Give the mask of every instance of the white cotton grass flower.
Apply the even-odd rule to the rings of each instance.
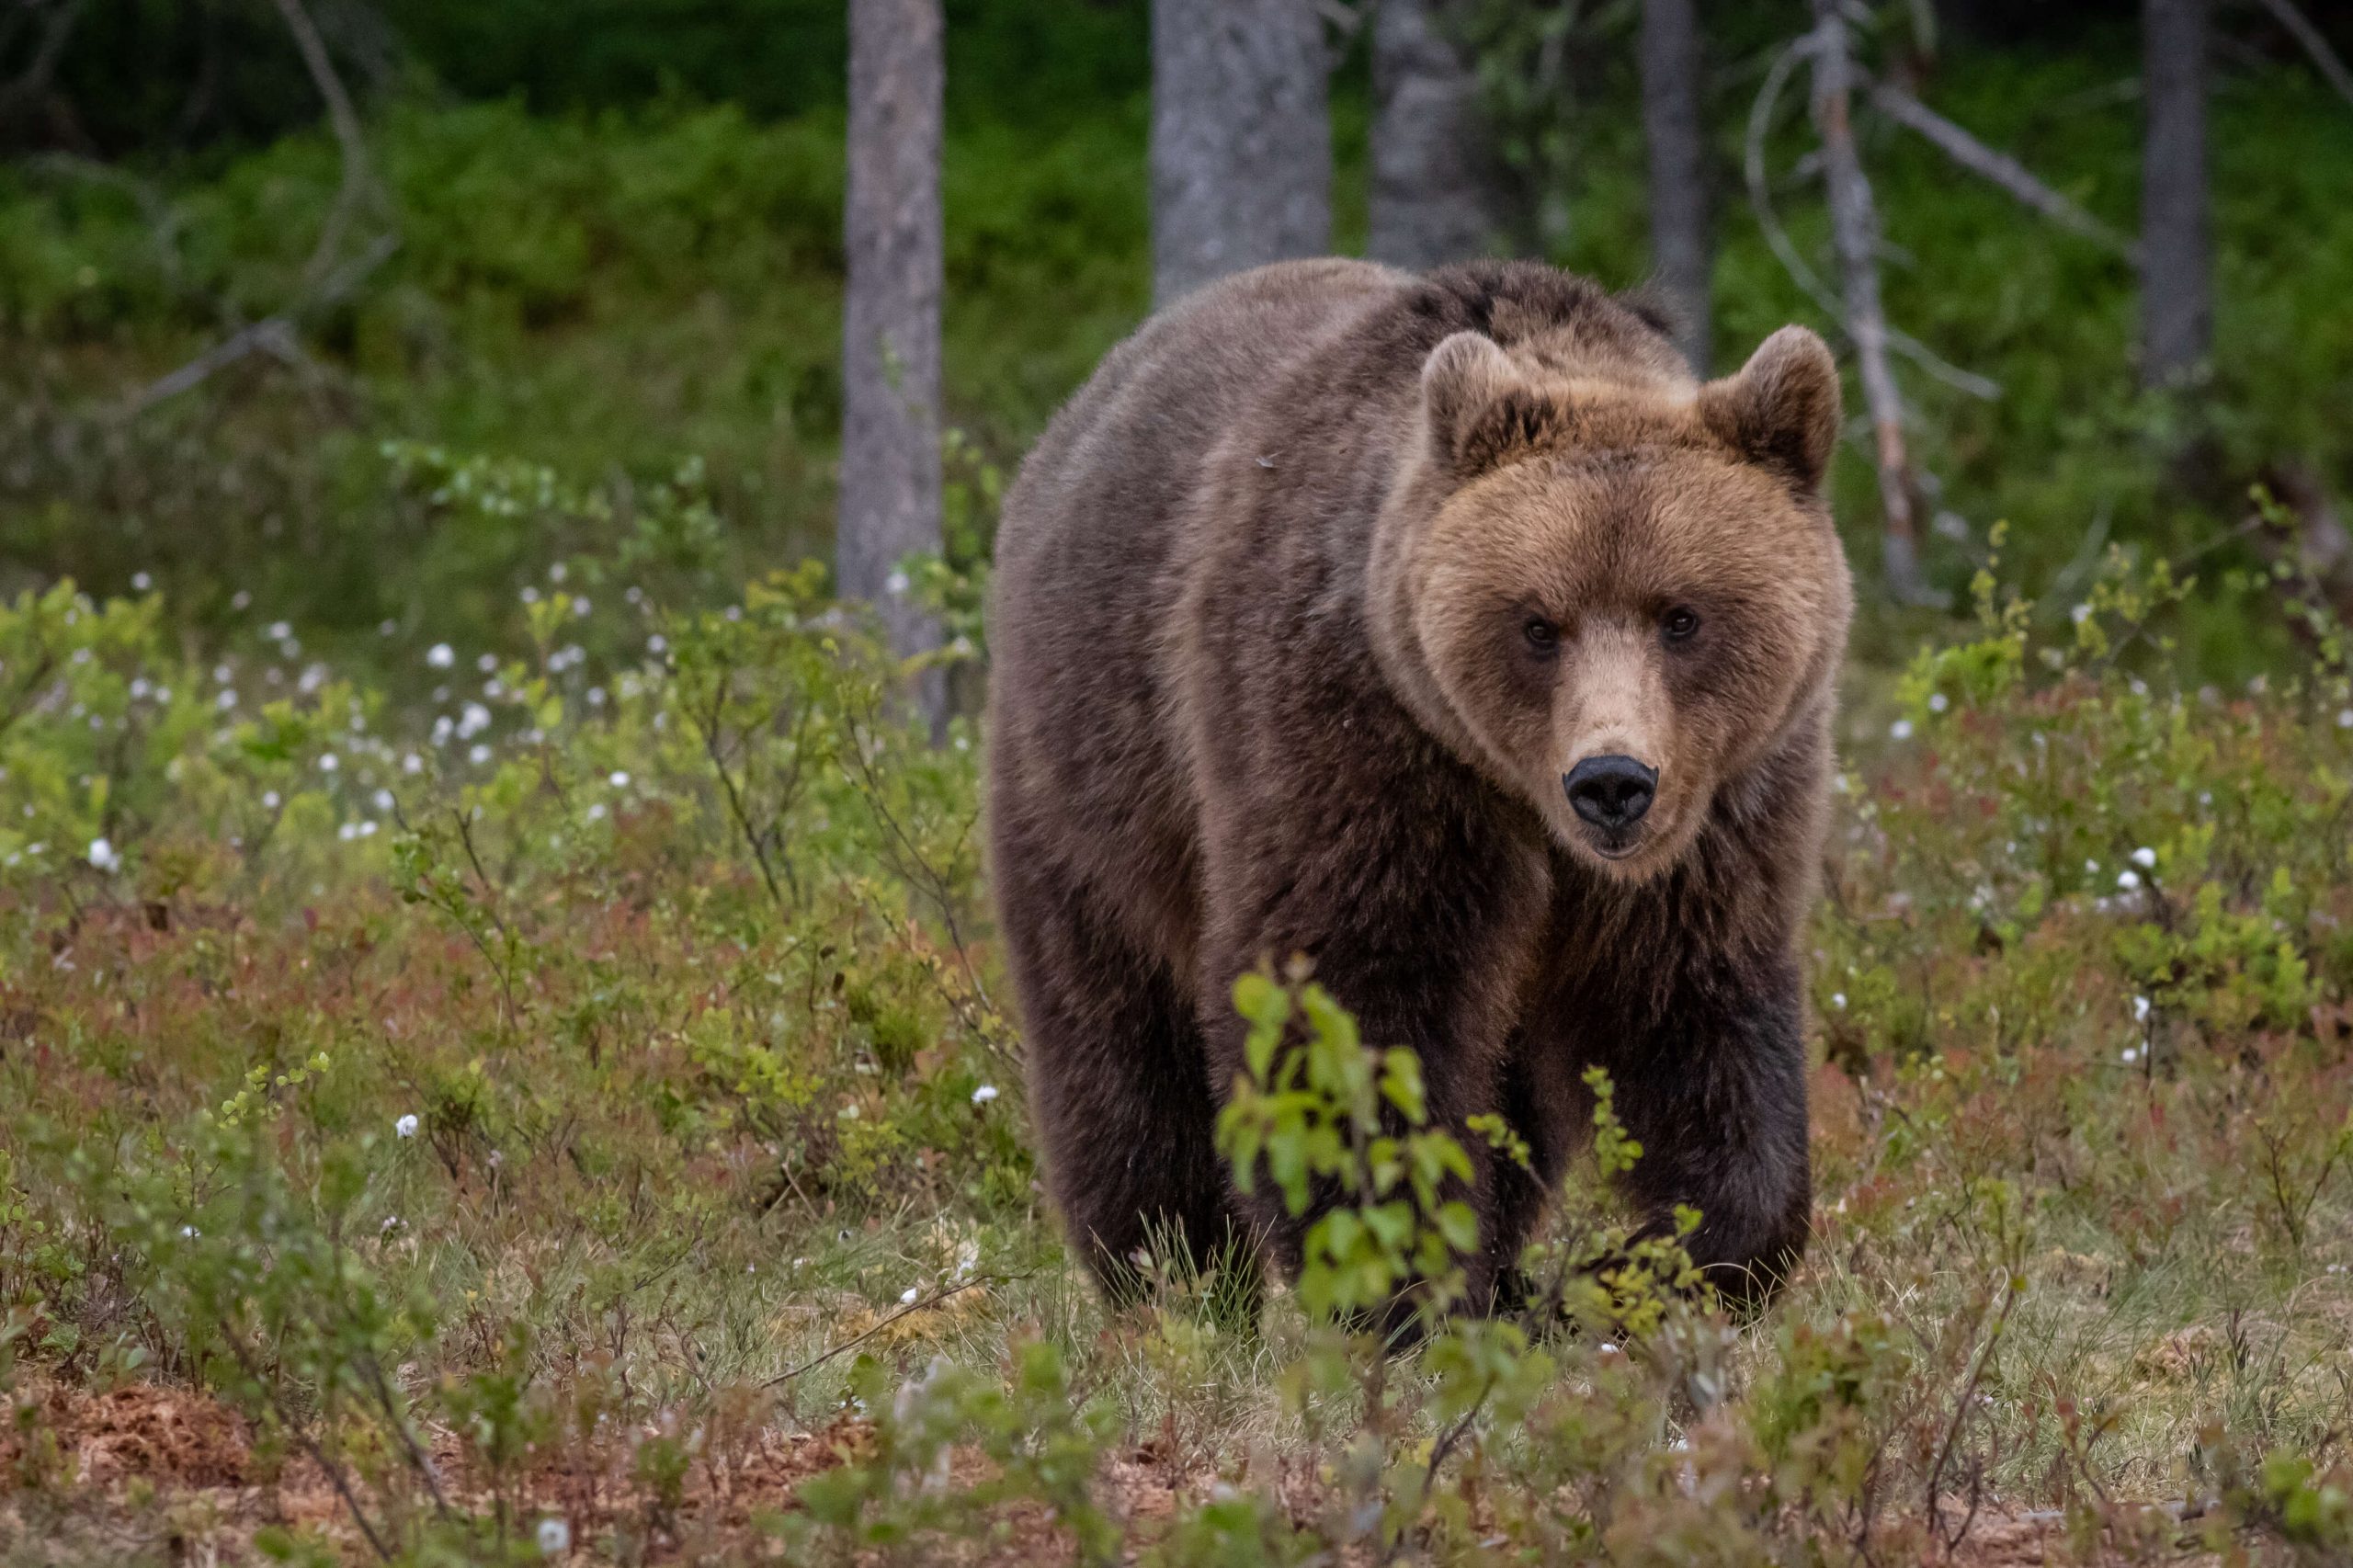
[[[543,1556],[559,1556],[567,1553],[571,1547],[571,1531],[567,1521],[561,1517],[550,1517],[541,1520],[536,1528],[536,1540],[540,1551]]]
[[[2139,1048],[2126,1048],[2120,1053],[2120,1060],[2124,1064],[2131,1065],[2138,1062],[2140,1055]]]
[[[2134,864],[2143,869],[2154,869],[2157,862],[2156,853],[2151,846],[2141,846],[2133,850],[2130,858]]]
[[[430,668],[444,670],[454,667],[456,661],[455,652],[451,645],[446,642],[437,642],[427,652],[425,659]]]
[[[1889,733],[1892,739],[1898,741],[1906,741],[1914,734],[1914,726],[1910,719],[1898,719],[1891,724]]]
[[[976,1106],[985,1105],[996,1099],[1000,1094],[996,1086],[991,1084],[982,1084],[972,1091],[971,1099],[972,1104]]]
[[[101,836],[92,840],[87,850],[88,863],[97,869],[110,874],[119,870],[121,864],[119,854],[108,838]]]
[[[1845,993],[1839,992],[1833,994],[1830,999],[1832,1007],[1836,1010],[1845,1010],[1847,1006],[1847,998]]]
[[[900,1296],[900,1301],[903,1305],[911,1305],[918,1300],[920,1291],[918,1287],[910,1287]]]
[[[200,1238],[201,1233],[199,1229],[192,1224],[183,1224],[179,1233],[183,1239],[193,1240]]]
[[[2336,725],[2341,729],[2353,730],[2353,707],[2348,707],[2340,710],[2336,717]]]
[[[1927,701],[1927,706],[1932,712],[1941,713],[1947,710],[1949,705],[1949,698],[1943,692],[1938,692],[1931,695]]]
[[[399,1117],[394,1123],[395,1137],[405,1140],[416,1137],[420,1126],[419,1118],[414,1113],[407,1113]]]
[[[2130,892],[2138,890],[2143,881],[2136,871],[2128,869],[2119,873],[2116,884],[2123,891]]]
[[[631,776],[626,770],[615,769],[608,775],[608,783],[616,790],[628,788],[631,780]]]
[[[2151,999],[2145,995],[2135,995],[2132,1000],[2133,1017],[2136,1023],[2145,1023],[2149,1017],[2152,1007]]]

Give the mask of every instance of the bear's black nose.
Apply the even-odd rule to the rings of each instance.
[[[1562,778],[1567,797],[1576,813],[1590,824],[1610,831],[1622,830],[1642,819],[1654,801],[1657,771],[1624,755],[1611,755],[1586,758]]]

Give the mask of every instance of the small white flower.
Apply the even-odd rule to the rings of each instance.
[[[317,768],[324,773],[334,773],[339,768],[339,759],[335,753],[325,753],[321,755],[317,760]]]
[[[426,659],[428,665],[435,669],[449,669],[454,666],[456,660],[454,650],[448,642],[438,642],[426,652]]]
[[[358,824],[347,822],[338,826],[338,838],[347,842],[358,836]]]
[[[631,784],[631,775],[625,770],[616,769],[608,775],[608,782],[614,789],[625,789]]]
[[[900,1300],[903,1304],[913,1304],[919,1297],[919,1288],[911,1287],[902,1293]]]
[[[585,619],[592,611],[592,601],[585,596],[576,598],[574,602],[573,612],[575,618]]]
[[[492,749],[488,744],[477,743],[469,751],[469,761],[474,765],[479,766],[488,763],[492,756]]]
[[[374,793],[372,800],[378,810],[389,812],[395,806],[394,797],[388,789],[380,788]]]
[[[267,630],[267,635],[270,640],[281,642],[288,640],[291,634],[290,624],[283,619],[271,624]]]
[[[969,1278],[975,1270],[980,1256],[977,1242],[967,1240],[960,1244],[958,1251],[957,1276],[961,1278]]]
[[[2151,1000],[2147,995],[2135,995],[2132,1000],[2132,1007],[2133,1017],[2136,1023],[2145,1023],[2150,1014],[2152,1006]]]
[[[1603,1354],[1614,1354],[1620,1349],[1614,1342],[1603,1341],[1598,1344],[1598,1350]]]
[[[2139,1052],[2137,1048],[2125,1048],[2120,1054],[2120,1059],[2124,1064],[2132,1064],[2138,1060]]]
[[[2342,729],[2353,730],[2353,707],[2348,707],[2339,711],[2336,717],[2336,726]]]
[[[414,1113],[406,1113],[398,1118],[393,1125],[396,1137],[403,1139],[408,1139],[415,1136],[419,1129],[419,1118]]]
[[[1844,1010],[1847,1007],[1847,999],[1846,994],[1841,992],[1832,994],[1831,1004],[1834,1009]]]
[[[2086,875],[2097,875],[2101,869],[2099,862],[2096,859],[2087,858],[2084,865]]]
[[[262,802],[266,809],[275,811],[281,805],[281,798],[278,792],[273,790],[265,792],[262,798]]]
[[[537,603],[540,597],[539,590],[533,585],[526,585],[520,591],[519,597],[522,603],[529,605]]]
[[[1899,719],[1891,725],[1889,733],[1892,738],[1898,741],[1909,740],[1914,733],[1914,725],[1909,719]]]
[[[200,1230],[192,1224],[184,1224],[180,1229],[180,1234],[182,1238],[191,1240],[199,1238],[201,1234]]]
[[[401,1227],[404,1222],[398,1215],[388,1215],[380,1224],[380,1234],[389,1234]]]
[[[482,673],[488,674],[494,672],[498,665],[498,660],[495,654],[491,653],[483,653],[476,661],[477,669]]]
[[[109,873],[119,870],[121,863],[119,853],[107,838],[102,836],[93,840],[88,847],[87,856],[89,864],[98,870]]]
[[[904,570],[893,570],[887,578],[885,585],[886,592],[894,597],[904,595],[911,587],[910,579]]]
[[[404,773],[410,775],[421,774],[424,769],[424,761],[420,755],[411,752],[403,756],[401,767]]]
[[[666,639],[663,634],[657,632],[649,636],[646,645],[649,652],[655,654],[663,653],[668,646]]]
[[[238,695],[233,689],[224,688],[216,695],[216,705],[219,710],[224,712],[234,709],[238,702]]]
[[[2093,613],[2092,608],[2088,604],[2080,603],[2072,608],[2071,618],[2078,625],[2087,620]]]
[[[977,1106],[987,1104],[998,1097],[999,1092],[995,1085],[983,1083],[973,1089],[971,1096],[972,1103]]]
[[[142,593],[147,592],[153,585],[153,578],[151,574],[143,570],[134,574],[131,580],[134,591]]]
[[[2129,869],[2119,873],[2116,883],[2120,889],[2129,892],[2137,890],[2141,886],[2142,879],[2136,871]]]
[[[2156,864],[2157,858],[2154,848],[2146,846],[2135,848],[2130,857],[2133,863],[2144,869],[2154,869]]]
[[[608,813],[608,808],[602,801],[592,803],[587,809],[585,814],[589,821],[601,821]]]
[[[1932,712],[1941,713],[1947,710],[1949,705],[1948,697],[1940,692],[1931,694],[1927,704]]]
[[[571,1533],[567,1521],[559,1517],[550,1517],[540,1521],[536,1530],[537,1543],[543,1556],[558,1556],[568,1552],[571,1543]]]
[[[471,739],[492,725],[493,718],[488,709],[479,702],[469,701],[464,705],[456,727],[456,733],[460,739]]]

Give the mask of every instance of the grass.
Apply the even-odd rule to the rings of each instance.
[[[301,657],[189,665],[157,600],[97,604],[63,588],[0,615],[17,722],[0,735],[6,1051],[0,1053],[0,1334],[17,1419],[1,1451],[11,1562],[164,1561],[176,1552],[418,1561],[540,1556],[544,1525],[579,1559],[1307,1561],[1320,1553],[1438,1561],[1869,1561],[1915,1551],[2159,1561],[2199,1542],[2279,1562],[2344,1551],[2353,1341],[2353,858],[2347,829],[2353,727],[2339,632],[2305,593],[2321,641],[2300,674],[2227,699],[2137,675],[2179,585],[2111,566],[2075,616],[2041,619],[1985,585],[1978,630],[1919,658],[1886,693],[1904,735],[1856,748],[1814,950],[1816,1234],[1806,1269],[1764,1322],[1744,1328],[1669,1290],[1666,1257],[1518,1329],[1465,1330],[1393,1365],[1280,1292],[1256,1324],[1209,1311],[1208,1283],[1173,1275],[1149,1308],[1108,1315],[1053,1233],[1027,1153],[1018,1062],[973,847],[975,734],[935,749],[891,718],[888,669],[808,573],[770,581],[729,611],[658,610],[577,559],[533,594],[534,653],[488,671],[423,662],[450,686],[437,726]],[[1549,1256],[1591,1256],[1615,1225],[1605,1164],[1573,1175]],[[452,508],[515,494],[440,473],[412,482]]]

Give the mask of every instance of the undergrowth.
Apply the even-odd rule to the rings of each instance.
[[[250,656],[189,660],[156,596],[97,600],[65,584],[0,609],[0,1303],[10,1401],[0,1520],[17,1562],[162,1560],[189,1548],[283,1558],[895,1561],[1876,1562],[2031,1550],[2086,1561],[2159,1557],[2188,1544],[2286,1562],[2353,1551],[2345,1432],[2353,1422],[2353,708],[2344,631],[2298,573],[2204,586],[2114,559],[2076,605],[2042,614],[1981,574],[1974,631],[1911,664],[1888,736],[1849,762],[1812,950],[1817,1205],[1810,1257],[1778,1308],[1748,1327],[1716,1309],[1670,1238],[1629,1244],[1612,1185],[1641,1156],[1596,1081],[1597,1132],[1522,1271],[1531,1289],[1494,1317],[1449,1313],[1473,1225],[1451,1190],[1471,1138],[1513,1152],[1507,1127],[1428,1123],[1413,1056],[1371,1040],[1298,968],[1245,980],[1251,1066],[1221,1126],[1238,1179],[1345,1194],[1309,1236],[1307,1271],[1253,1321],[1172,1258],[1147,1308],[1107,1316],[1053,1238],[1026,1149],[1017,1028],[1006,1016],[976,846],[978,733],[962,720],[938,746],[896,707],[896,670],[810,569],[774,576],[715,610],[664,608],[664,542],[707,524],[686,483],[648,504],[636,544],[566,555],[520,597],[528,655],[424,649],[421,715],[305,653],[289,627]],[[2168,681],[2167,607],[2190,594],[2261,594],[2291,607],[2305,653],[2294,670],[2228,693]],[[591,504],[533,469],[401,449],[396,471],[418,506],[562,517]],[[163,1431],[227,1431],[203,1471],[108,1422],[172,1399]],[[1392,1296],[1406,1282],[1416,1347],[1397,1349]]]

